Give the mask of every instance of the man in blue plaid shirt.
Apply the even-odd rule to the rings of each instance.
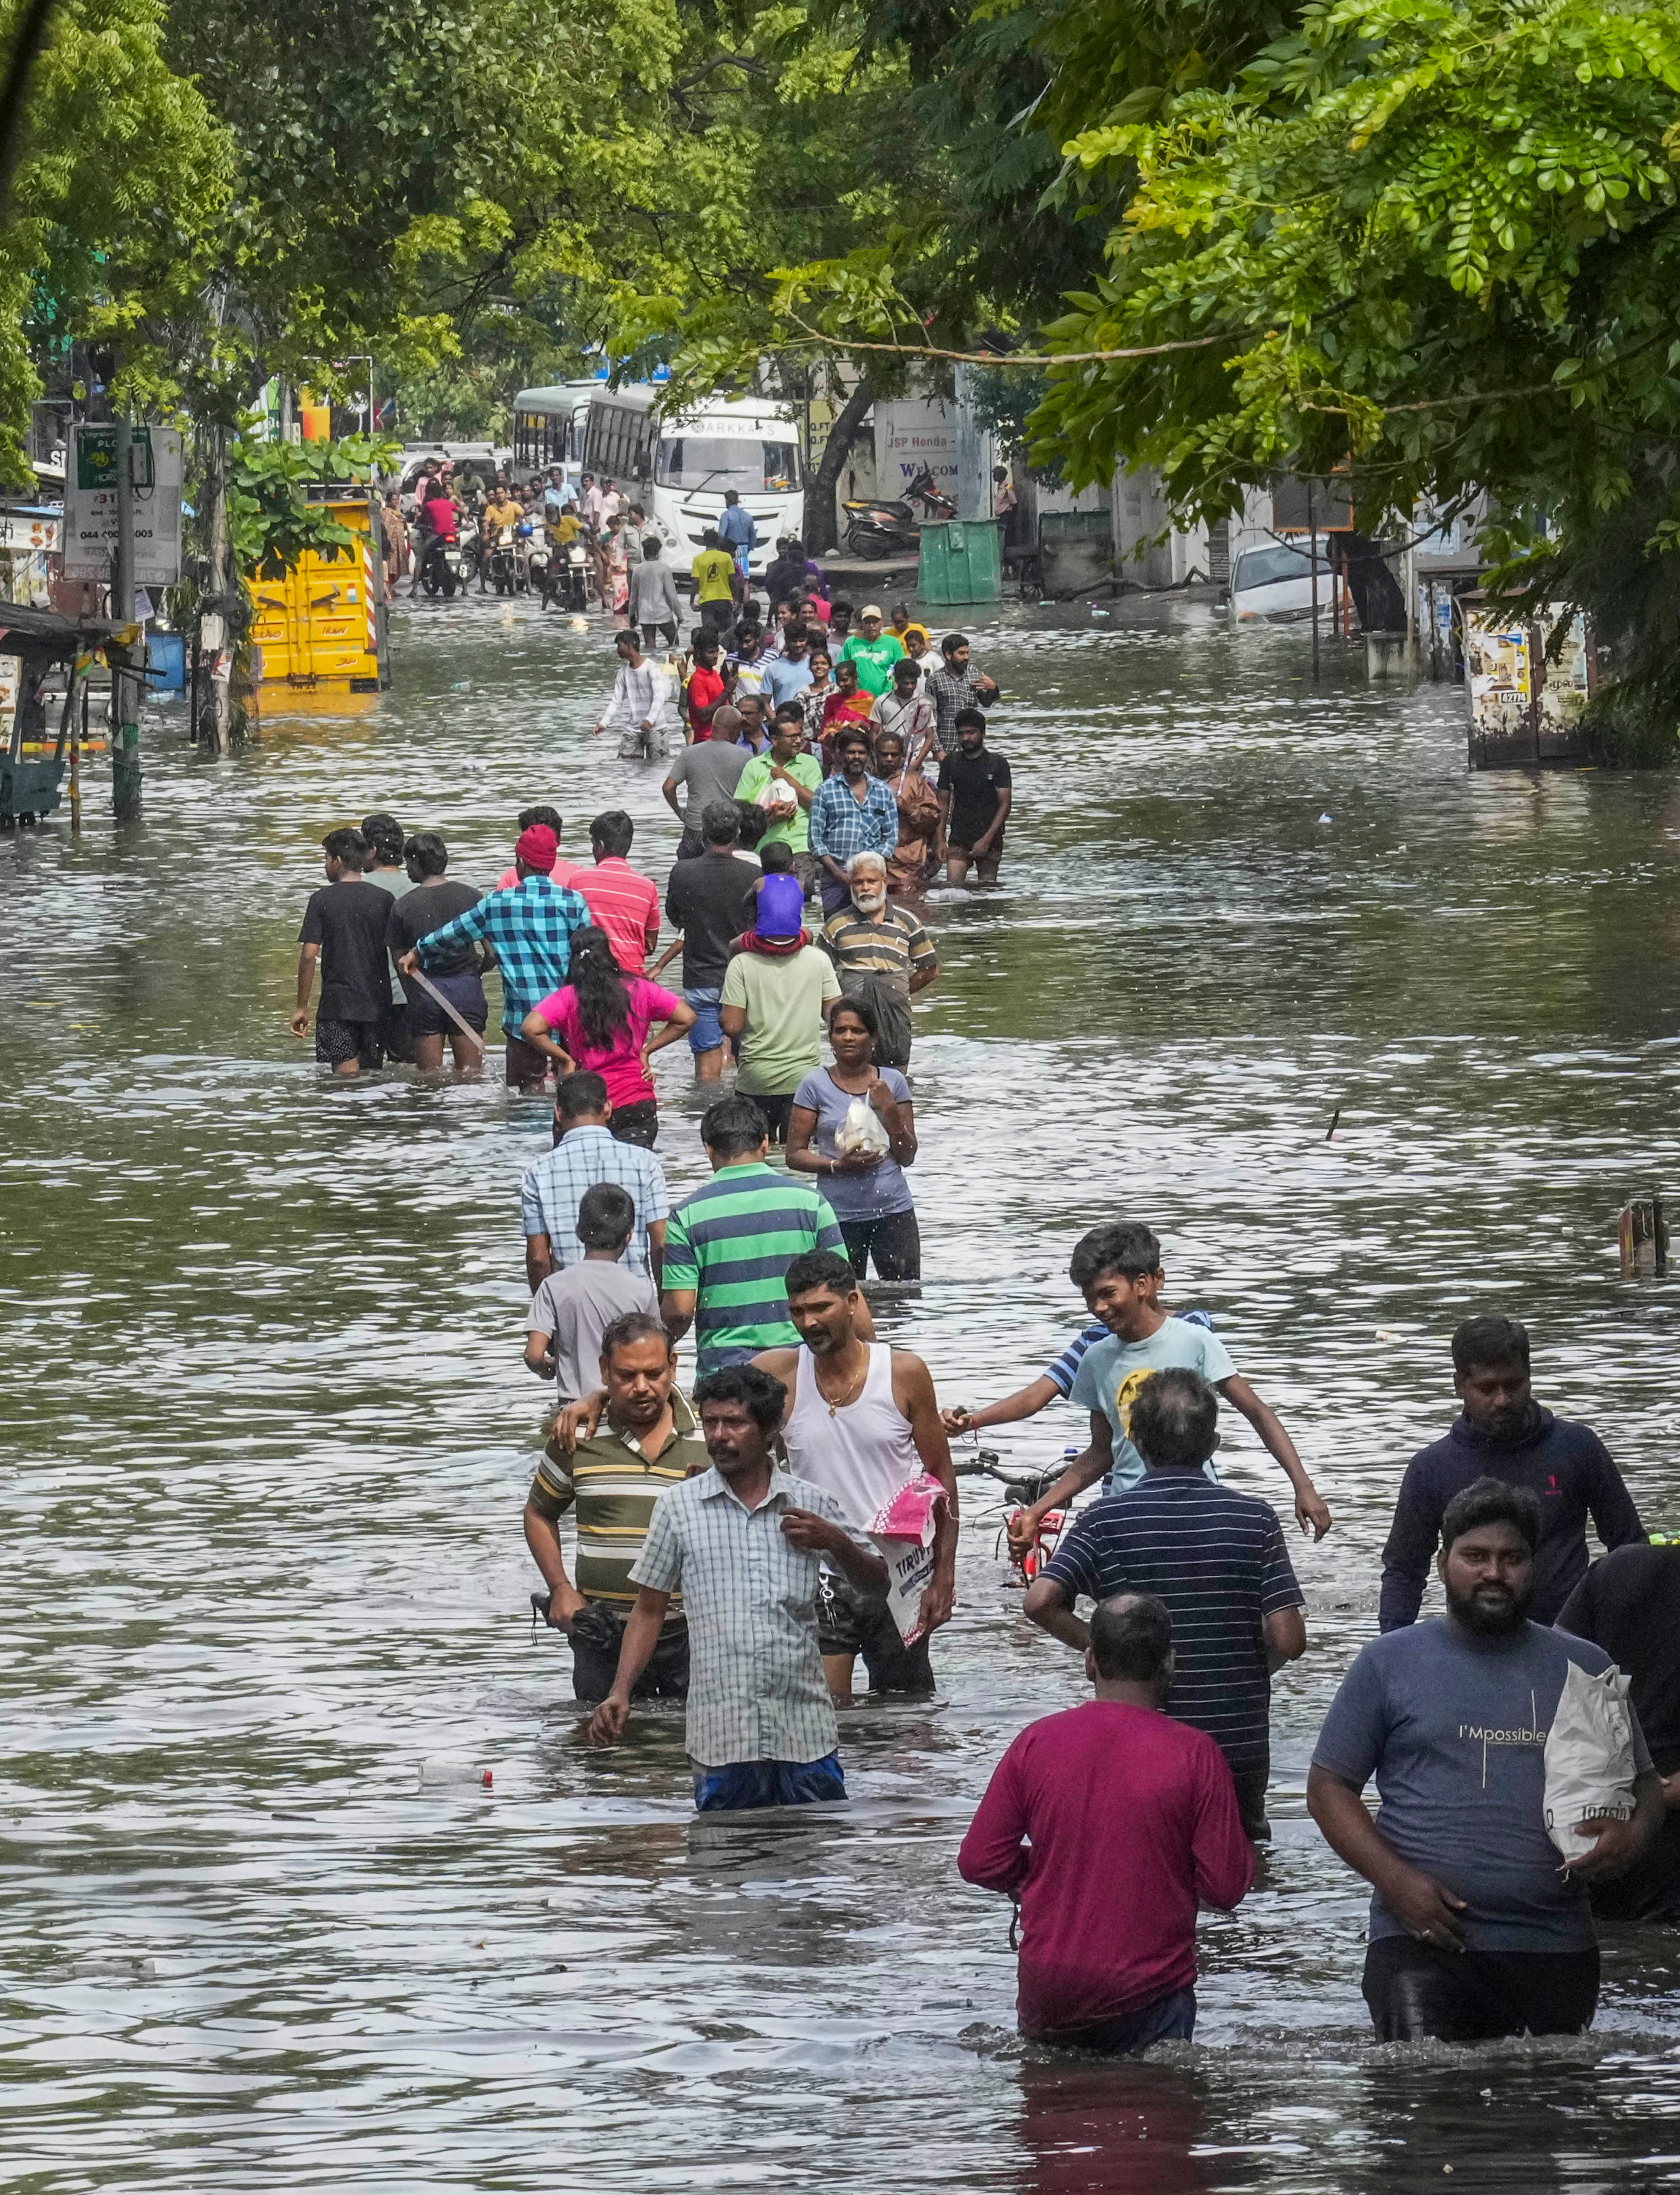
[[[591,923],[589,910],[578,892],[554,884],[549,873],[558,856],[558,838],[547,825],[532,825],[522,832],[515,847],[519,882],[509,889],[492,891],[451,922],[422,937],[416,948],[398,964],[406,974],[466,944],[484,941],[492,947],[502,978],[503,998],[502,1022],[506,1040],[506,1083],[518,1088],[541,1087],[548,1071],[548,1060],[521,1038],[523,1018],[567,979],[572,936]]]
[[[839,769],[814,792],[808,811],[809,849],[821,864],[820,888],[825,914],[833,914],[850,902],[851,890],[845,864],[858,851],[875,851],[889,861],[898,844],[898,813],[895,798],[887,783],[869,775],[870,741],[867,734],[860,730],[839,732],[834,742]]]

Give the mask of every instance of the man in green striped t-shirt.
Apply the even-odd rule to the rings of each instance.
[[[526,1542],[549,1588],[549,1622],[567,1633],[572,1646],[574,1693],[579,1701],[600,1701],[613,1688],[625,1622],[638,1595],[629,1576],[642,1553],[655,1501],[663,1491],[711,1464],[688,1405],[676,1387],[676,1348],[659,1319],[645,1311],[621,1315],[604,1330],[600,1363],[605,1382],[606,1420],[568,1455],[557,1437],[551,1438],[531,1487],[523,1516]],[[640,1697],[687,1697],[689,1640],[679,1597],[673,1596],[658,1645],[638,1685]],[[567,1574],[558,1520],[576,1504],[575,1585]]]
[[[705,1111],[700,1129],[715,1178],[676,1206],[668,1219],[660,1307],[667,1331],[676,1339],[694,1325],[699,1376],[778,1347],[797,1348],[800,1339],[789,1317],[784,1277],[793,1259],[814,1247],[844,1250],[840,1229],[826,1201],[815,1189],[768,1165],[768,1134],[764,1115],[752,1099],[738,1094],[717,1100]]]

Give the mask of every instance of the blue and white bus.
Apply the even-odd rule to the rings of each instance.
[[[640,502],[675,572],[687,573],[707,527],[715,527],[731,487],[757,522],[759,543],[751,559],[751,571],[762,576],[780,536],[800,533],[803,520],[803,471],[797,423],[791,412],[768,399],[711,399],[664,418],[655,410],[665,391],[648,383],[615,390],[591,380],[520,391],[514,402],[515,466],[540,472],[558,465],[574,489],[584,470],[615,481],[625,500]]]

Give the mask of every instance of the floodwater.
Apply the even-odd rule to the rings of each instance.
[[[675,1720],[650,1712],[609,1755],[584,1749],[561,1642],[529,1637],[520,1512],[538,1437],[540,1392],[522,1369],[518,1174],[547,1140],[544,1107],[490,1086],[325,1085],[287,1029],[297,922],[325,829],[377,806],[447,834],[458,874],[487,883],[525,802],[630,809],[644,864],[662,876],[676,837],[657,780],[588,735],[611,665],[605,637],[480,601],[398,613],[396,687],[354,712],[272,716],[260,746],[217,765],[149,732],[145,824],[118,834],[95,797],[79,844],[63,821],[0,846],[6,925],[0,1265],[7,1435],[0,1477],[0,2174],[20,2191],[728,2189],[1319,2191],[1634,2189],[1680,2185],[1676,1939],[1617,1936],[1591,2038],[1477,2051],[1373,2048],[1359,1992],[1363,1897],[1303,1816],[1303,1772],[1322,1708],[1374,1616],[1378,1553],[1401,1465],[1452,1413],[1444,1338],[1468,1307],[1505,1305],[1532,1322],[1545,1399],[1602,1431],[1653,1524],[1680,1528],[1672,1457],[1680,1356],[1663,1284],[1618,1277],[1614,1215],[1670,1166],[1680,1080],[1680,777],[1465,775],[1459,693],[1372,691],[1339,660],[1315,689],[1302,631],[1228,634],[1205,607],[1169,597],[1114,613],[1010,611],[974,629],[1008,696],[992,735],[1016,775],[1004,888],[933,901],[943,974],[918,1016],[925,1287],[884,1321],[929,1361],[945,1400],[988,1398],[1031,1375],[1080,1320],[1064,1275],[1074,1236],[1122,1207],[1162,1234],[1173,1300],[1209,1306],[1240,1367],[1285,1416],[1338,1519],[1326,1543],[1297,1547],[1312,1647],[1276,1687],[1273,1854],[1246,1906],[1204,1926],[1200,2042],[1144,2065],[1059,2065],[1015,2037],[1006,1906],[958,1882],[953,1853],[992,1763],[1022,1723],[1079,1695],[1073,1658],[1020,1622],[981,1497],[965,1522],[959,1616],[936,1644],[937,1705],[857,1709],[843,1724],[851,1806],[807,1819],[694,1821]],[[664,1158],[679,1189],[701,1177],[685,1062],[663,1054]],[[1285,1482],[1240,1425],[1224,1454],[1233,1483],[1280,1498]],[[1064,1411],[1014,1432],[1012,1455],[1052,1455],[1078,1430]]]

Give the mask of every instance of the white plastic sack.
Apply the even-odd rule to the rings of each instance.
[[[1552,1843],[1566,1858],[1579,1858],[1591,1850],[1591,1841],[1575,1834],[1578,1825],[1606,1817],[1626,1820],[1635,1812],[1635,1765],[1629,1678],[1614,1665],[1595,1677],[1571,1662],[1544,1749],[1545,1824]]]
[[[798,805],[797,796],[791,786],[780,780],[768,778],[755,796],[754,804],[760,806],[771,814],[786,815],[791,813]]]
[[[929,1475],[921,1474],[904,1485],[877,1515],[869,1529],[876,1547],[889,1568],[886,1604],[906,1647],[921,1637],[920,1604],[934,1568],[933,1544],[939,1517],[949,1501],[944,1487]]]
[[[836,1144],[837,1152],[870,1154],[884,1157],[889,1150],[890,1140],[885,1124],[866,1097],[853,1098],[840,1130],[837,1132]]]

